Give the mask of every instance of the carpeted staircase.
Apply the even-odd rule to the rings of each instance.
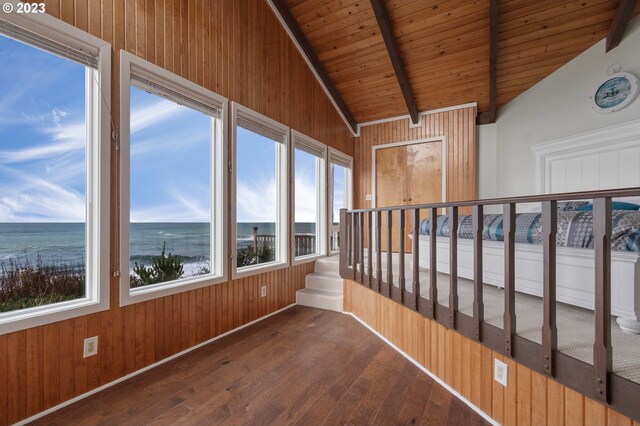
[[[296,294],[296,303],[300,305],[341,312],[343,309],[343,280],[339,274],[339,255],[332,256],[321,258],[315,262],[314,272],[306,276],[305,281],[305,288],[300,290]]]

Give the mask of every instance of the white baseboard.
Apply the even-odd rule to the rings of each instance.
[[[131,378],[144,372],[188,353],[199,348],[254,324],[297,305],[294,303],[283,308],[266,315],[248,323],[217,336],[157,362],[99,387],[66,401],[14,424],[18,426],[25,425],[65,407]]]
[[[433,373],[427,369],[414,359],[395,345],[353,313],[349,312],[343,312],[344,314],[352,316],[354,318],[376,335],[400,354],[428,375],[435,381],[471,408],[491,424],[497,426],[501,425],[478,407],[459,393]]]

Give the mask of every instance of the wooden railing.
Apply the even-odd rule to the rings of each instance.
[[[493,349],[536,371],[543,373],[591,398],[596,399],[635,419],[640,420],[640,385],[612,372],[611,317],[611,267],[612,197],[640,197],[640,188],[545,195],[355,210],[340,210],[340,235],[344,236],[340,252],[340,273],[343,278],[355,281],[413,310]],[[593,224],[595,263],[595,327],[592,365],[558,351],[556,313],[556,259],[557,201],[593,199]],[[517,335],[515,307],[515,249],[516,207],[517,203],[542,203],[543,259],[543,319],[541,345]],[[502,329],[484,321],[483,283],[483,256],[482,243],[484,206],[501,205],[503,210],[504,252],[504,312]],[[473,300],[472,317],[458,310],[457,244],[458,210],[463,208],[471,208],[473,221]],[[446,208],[451,229],[449,240],[449,295],[448,306],[438,303],[436,229],[438,210]],[[412,272],[406,277],[404,239],[407,234],[419,235],[421,215],[426,210],[429,214],[430,253],[428,265],[420,265],[418,237],[411,240]],[[428,298],[421,294],[420,267],[428,268],[429,284]],[[398,277],[394,277],[392,264],[394,257],[393,232],[398,235],[396,248]],[[386,277],[382,272],[382,254],[386,257]],[[412,292],[406,289],[407,280],[411,285]],[[381,247],[383,237],[386,241],[386,247]],[[407,216],[411,224],[407,228]]]
[[[296,234],[294,238],[295,257],[313,254],[317,252],[316,245],[316,236],[311,234]],[[276,241],[276,236],[268,234],[256,234],[253,235],[254,251],[257,253],[266,249],[273,251],[275,251]]]

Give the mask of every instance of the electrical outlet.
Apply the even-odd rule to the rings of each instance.
[[[83,357],[86,358],[92,356],[97,355],[98,351],[98,336],[93,336],[95,337],[88,338],[84,340],[84,346]]]
[[[266,297],[267,293],[267,287],[268,286],[264,285],[262,286],[261,287],[261,297]]]
[[[494,380],[506,387],[508,382],[508,365],[498,359],[494,359]]]
[[[365,196],[365,200],[368,201],[372,201],[372,194],[366,194]]]

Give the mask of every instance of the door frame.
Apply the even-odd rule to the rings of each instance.
[[[424,138],[414,140],[397,142],[393,143],[376,145],[372,146],[372,195],[372,207],[377,208],[376,191],[376,154],[378,150],[403,146],[426,143],[441,142],[442,144],[442,191],[441,189],[442,197],[442,202],[447,202],[447,151],[448,153],[447,144],[447,137],[444,135],[436,137]]]

